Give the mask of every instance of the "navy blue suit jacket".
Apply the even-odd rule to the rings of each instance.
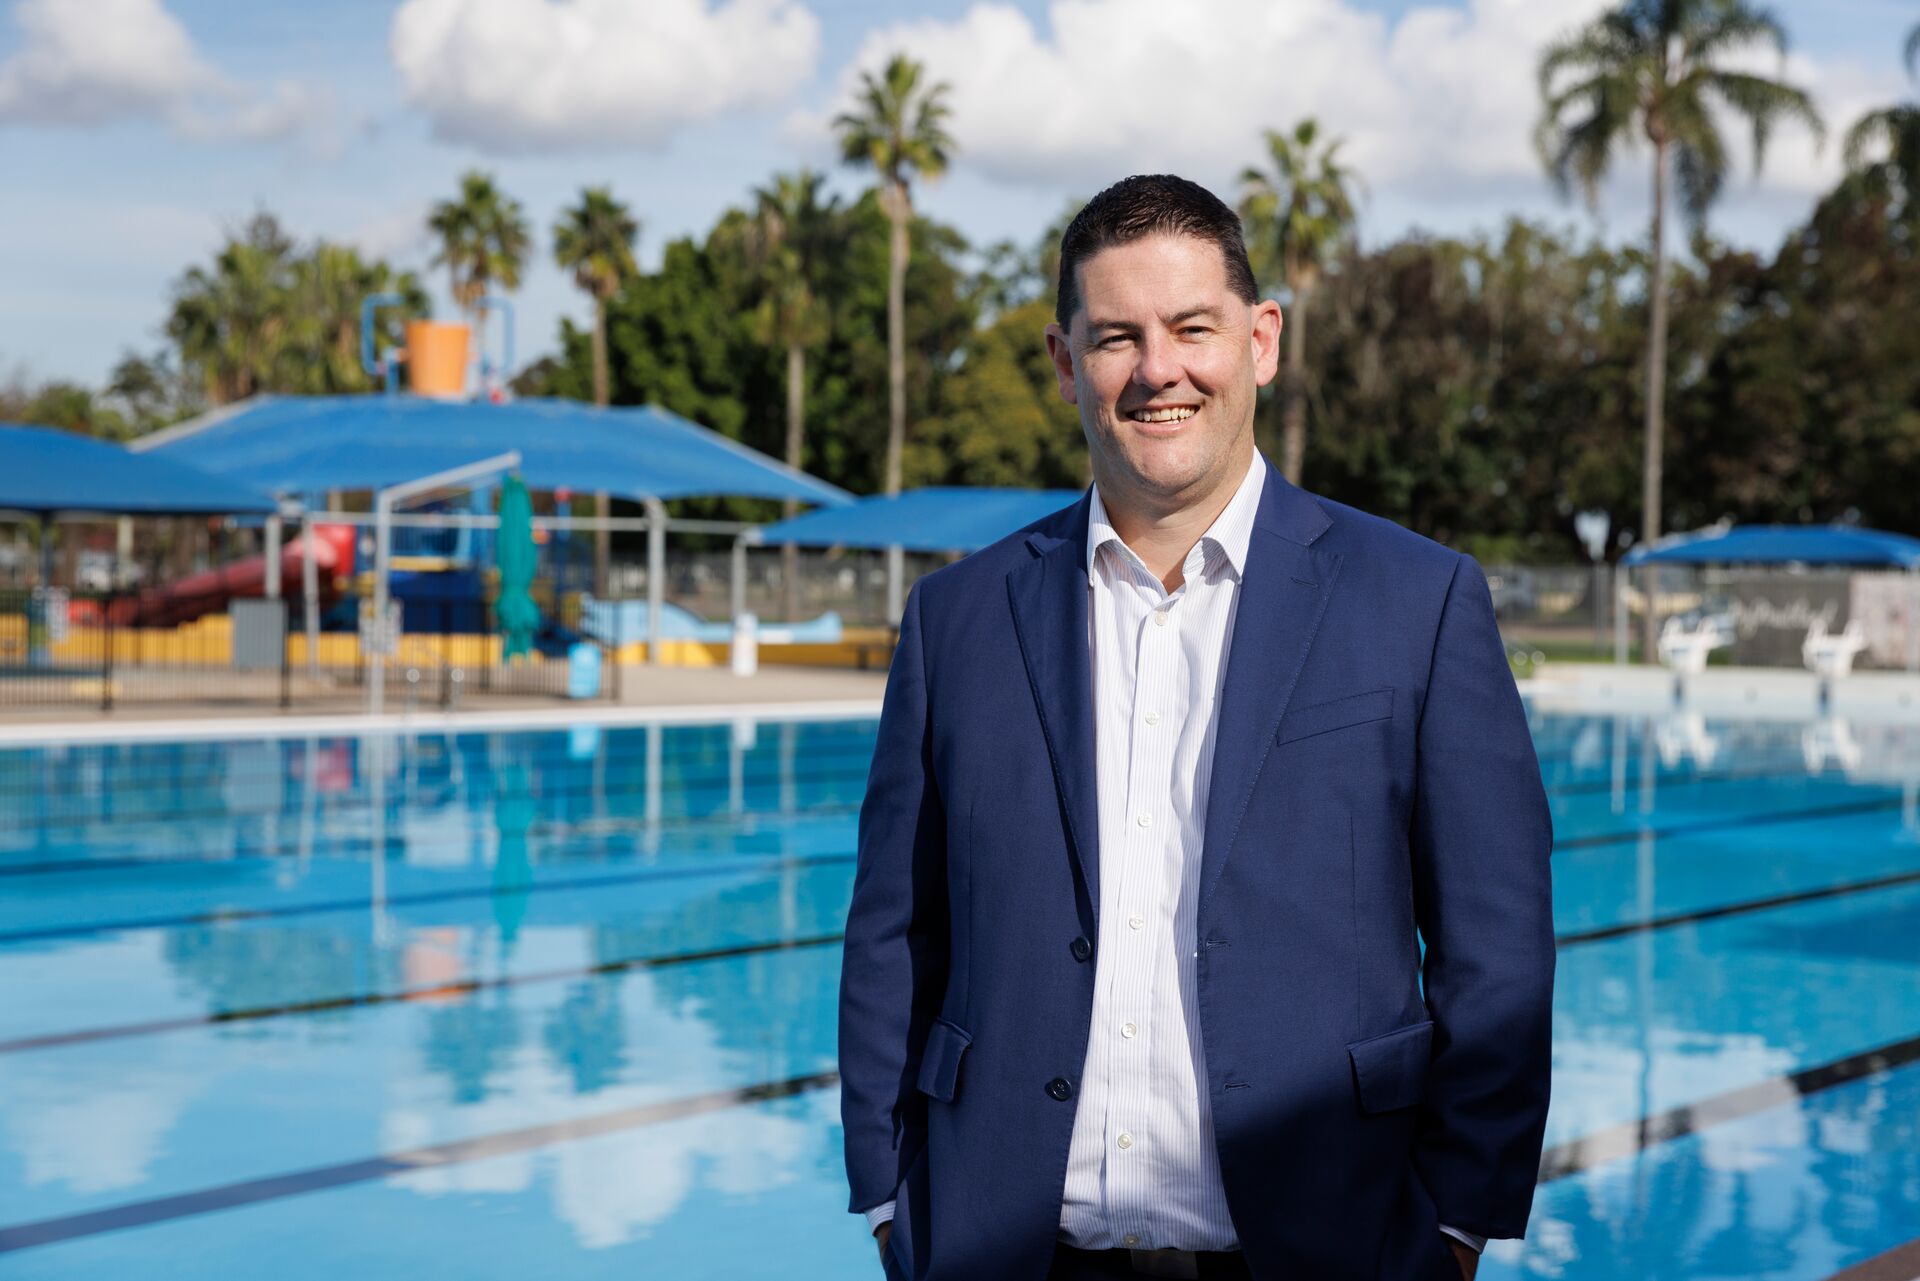
[[[1300,491],[1269,467],[1242,582],[1218,723],[1198,896],[1198,1012],[1221,1169],[1234,1226],[1256,1277],[1458,1279],[1438,1222],[1496,1238],[1521,1235],[1531,1207],[1548,1099],[1553,942],[1549,884],[1550,820],[1529,730],[1499,639],[1486,581],[1473,561],[1385,521]],[[840,996],[842,1109],[852,1210],[897,1200],[887,1271],[928,1281],[1044,1278],[1056,1235],[1094,988],[1098,856],[1084,498],[1077,504],[918,582],[906,604],[863,810]]]

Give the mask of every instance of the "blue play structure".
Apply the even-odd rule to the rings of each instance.
[[[647,602],[631,600],[602,601],[583,594],[581,628],[586,635],[612,645],[644,641],[650,633],[651,618]],[[709,621],[675,604],[665,603],[661,612],[662,639],[718,643],[732,642],[732,623]],[[813,619],[758,629],[759,643],[834,643],[842,640],[842,620],[837,612],[829,611]]]

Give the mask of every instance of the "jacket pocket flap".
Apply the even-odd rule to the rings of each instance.
[[[1362,1110],[1370,1114],[1416,1105],[1423,1095],[1431,1053],[1433,1025],[1431,1020],[1424,1021],[1381,1035],[1350,1043],[1348,1048]]]
[[[1392,717],[1394,688],[1384,687],[1376,690],[1291,710],[1283,717],[1276,740],[1281,744],[1358,724]]]
[[[970,1034],[945,1019],[936,1019],[929,1030],[917,1080],[918,1089],[930,1097],[944,1102],[954,1099],[961,1059],[971,1040]]]

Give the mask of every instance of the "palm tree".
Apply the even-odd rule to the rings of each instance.
[[[879,77],[863,71],[854,109],[835,119],[844,160],[851,165],[872,167],[881,180],[881,204],[891,226],[888,301],[889,397],[889,430],[884,489],[889,496],[900,491],[905,425],[904,279],[909,255],[909,228],[912,211],[909,184],[912,177],[936,178],[944,172],[955,145],[945,130],[947,84],[924,85],[925,67],[903,54],[894,54]]]
[[[564,211],[553,229],[556,265],[573,272],[575,283],[594,300],[592,343],[594,404],[605,407],[610,401],[605,307],[627,280],[639,273],[633,250],[640,226],[625,204],[613,198],[608,187],[584,188],[579,204]]]
[[[594,305],[592,339],[594,404],[603,408],[610,403],[610,382],[606,332],[606,306],[627,281],[639,273],[633,246],[641,228],[626,205],[612,197],[609,187],[584,188],[579,205],[565,210],[553,228],[555,260],[562,269],[572,269],[576,284],[591,296]],[[604,595],[607,589],[607,571],[611,553],[610,529],[604,523],[611,515],[611,497],[606,490],[595,493],[595,513],[602,523],[595,531],[595,592]]]
[[[1898,185],[1909,216],[1920,215],[1920,100],[1893,105],[1866,115],[1851,128],[1845,141],[1845,161],[1850,173],[1874,186]],[[1910,76],[1920,77],[1920,25],[1916,25],[1906,40],[1905,61]],[[1886,160],[1869,163],[1868,155],[1884,147]]]
[[[758,340],[785,350],[787,382],[787,422],[785,462],[797,470],[804,465],[804,421],[807,349],[827,338],[827,313],[821,299],[819,282],[825,260],[838,249],[842,236],[841,212],[837,196],[822,201],[823,176],[804,168],[795,175],[777,175],[770,185],[754,189],[755,212],[751,236],[753,256],[766,291],[753,317]],[[798,548],[788,543],[782,549],[784,612],[789,619],[797,618],[800,607],[798,588]],[[788,500],[784,508],[788,517],[798,513],[798,501]]]
[[[182,367],[196,376],[212,405],[230,403],[276,386],[276,373],[288,335],[287,280],[295,245],[271,213],[257,213],[238,234],[230,235],[210,268],[192,267],[175,283],[165,331],[180,352]]]
[[[484,313],[476,313],[476,306],[494,284],[509,290],[517,288],[530,242],[529,225],[518,202],[498,189],[490,175],[471,170],[462,177],[459,197],[434,204],[428,220],[429,229],[439,237],[441,244],[432,265],[448,267],[450,288],[455,302],[475,325],[475,347],[484,353]]]
[[[1771,13],[1744,0],[1629,0],[1548,47],[1538,69],[1544,111],[1535,136],[1541,158],[1563,196],[1577,184],[1592,205],[1615,152],[1632,145],[1638,132],[1652,145],[1652,256],[1647,288],[1650,310],[1644,438],[1642,541],[1649,544],[1660,536],[1667,313],[1665,270],[1665,223],[1669,169],[1676,170],[1683,210],[1697,231],[1723,184],[1730,163],[1716,118],[1721,111],[1745,118],[1752,129],[1756,172],[1760,168],[1770,133],[1783,118],[1800,119],[1820,138],[1824,127],[1807,93],[1781,80],[1725,68],[1729,57],[1755,45],[1771,45],[1784,60],[1787,35]],[[1650,592],[1644,636],[1645,655],[1652,657],[1658,621]]]
[[[385,262],[364,260],[356,249],[322,241],[291,264],[287,288],[288,336],[279,354],[281,369],[275,380],[278,387],[314,394],[369,390],[370,381],[361,363],[362,302],[374,293],[397,293],[406,299],[403,309],[408,315],[428,315],[426,294],[413,272],[395,273]]]
[[[1355,178],[1337,157],[1343,140],[1329,137],[1322,145],[1316,119],[1300,120],[1291,135],[1269,130],[1265,135],[1272,165],[1270,173],[1251,167],[1242,172],[1242,211],[1262,276],[1282,282],[1289,295],[1287,372],[1281,404],[1284,424],[1282,454],[1283,474],[1295,485],[1301,482],[1305,439],[1305,345],[1307,308],[1328,259],[1351,234],[1355,213],[1349,189]]]

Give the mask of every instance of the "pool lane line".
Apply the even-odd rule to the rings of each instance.
[[[1592,1168],[1716,1126],[1741,1119],[1876,1074],[1901,1068],[1920,1060],[1920,1036],[1915,1036],[1720,1093],[1630,1122],[1618,1124],[1554,1146],[1543,1152],[1539,1182],[1545,1183],[1575,1175]]]
[[[509,885],[465,886],[441,890],[391,894],[383,900],[387,909],[445,902],[570,890],[603,888],[654,881],[753,874],[764,875],[793,868],[854,862],[855,854],[847,852],[737,862],[721,866],[704,864],[681,867],[655,867],[619,874]],[[148,929],[178,928],[363,910],[374,906],[371,897],[357,897],[277,907],[236,908],[168,917],[141,918],[0,932],[0,946]]]
[[[522,986],[751,955],[802,950],[843,943],[845,934],[838,932],[686,952],[617,959],[586,966],[456,981],[429,987],[331,997],[266,1006],[237,1008],[143,1023],[109,1025],[0,1041],[0,1054],[135,1037],[235,1023],[367,1007]],[[1567,948],[1706,921],[1911,884],[1920,882],[1920,869],[1869,880],[1808,890],[1556,935],[1556,947]]]
[[[726,815],[688,816],[652,820],[639,815],[587,819],[576,823],[537,822],[529,826],[529,838],[576,842],[589,848],[642,830],[677,835],[755,822],[843,818],[858,812],[858,802],[792,810],[758,810]],[[127,855],[49,860],[37,863],[0,864],[0,877],[70,874],[95,870],[125,870],[270,865],[298,856],[297,837],[272,845],[258,844],[253,853],[224,856],[170,856],[147,858]],[[314,838],[317,845],[323,838],[330,848],[314,858],[332,859],[349,850],[371,854],[371,837],[356,833]],[[416,839],[403,845],[409,851],[439,849],[444,845]],[[405,840],[401,833],[389,833],[387,843],[392,846]],[[467,846],[469,840],[446,841],[445,846]]]
[[[609,1135],[742,1106],[795,1097],[838,1085],[839,1074],[831,1070],[389,1153],[0,1228],[0,1255],[9,1253],[443,1167]],[[1615,1159],[1920,1060],[1920,1036],[1706,1098],[1636,1122],[1616,1126],[1555,1146],[1544,1153],[1537,1183],[1553,1182]]]
[[[256,1007],[247,1007],[141,1023],[106,1026],[0,1041],[0,1054],[60,1047],[242,1022],[373,1007],[389,1004],[465,996],[531,984],[573,980],[755,956],[807,950],[842,943],[844,934],[838,932],[604,961],[592,965],[468,979],[385,992],[362,993]]]
[[[562,1143],[594,1138],[742,1106],[785,1099],[838,1085],[839,1073],[824,1071],[437,1144],[384,1153],[371,1157],[0,1228],[0,1254],[230,1209],[417,1172],[530,1151]]]
[[[1894,796],[1875,799],[1835,803],[1801,809],[1707,819],[1670,825],[1591,834],[1554,840],[1554,852],[1630,843],[1649,837],[1659,840],[1719,831],[1829,818],[1853,816],[1899,809],[1903,804],[1902,798]]]
[[[1920,883],[1920,869],[1869,879],[1720,905],[1633,922],[1626,922],[1558,935],[1555,942],[1560,946],[1594,943],[1678,926]]]

